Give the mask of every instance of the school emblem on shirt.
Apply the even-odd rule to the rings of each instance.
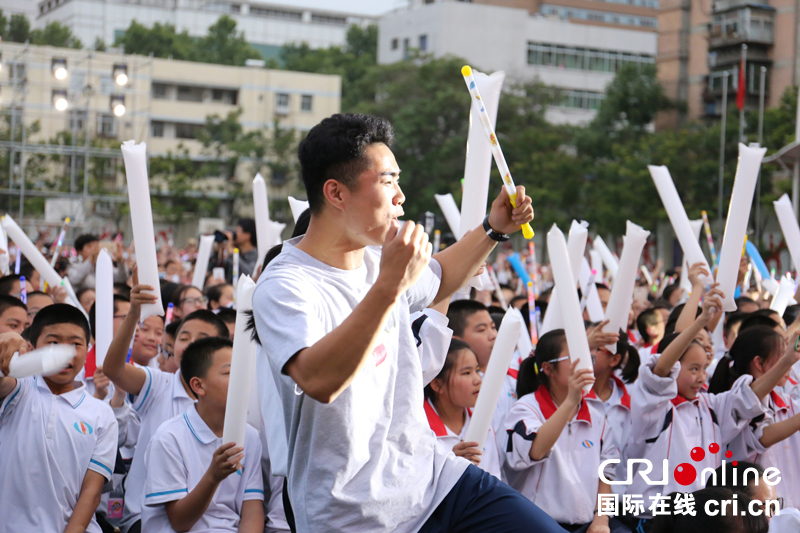
[[[387,356],[387,350],[385,344],[381,343],[373,350],[372,355],[375,361],[375,365],[376,367],[383,363]]]
[[[582,440],[582,446],[585,448],[589,449],[593,447],[593,442],[588,440],[584,440],[583,442]]]
[[[86,435],[91,435],[93,432],[93,428],[88,424],[84,422],[75,422],[74,427],[79,433]]]

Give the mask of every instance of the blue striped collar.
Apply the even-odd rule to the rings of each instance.
[[[193,406],[184,413],[183,417],[189,429],[197,440],[204,444],[209,444],[218,439],[217,437],[198,414],[195,406]]]
[[[75,388],[72,390],[58,395],[58,397],[69,403],[73,409],[77,409],[85,399],[86,395],[86,388],[85,383],[77,381],[74,382]],[[53,394],[46,382],[42,377],[37,375],[34,379],[37,387],[48,394]]]

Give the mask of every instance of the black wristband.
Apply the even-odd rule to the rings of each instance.
[[[492,229],[489,223],[489,214],[483,219],[483,228],[489,238],[497,242],[504,242],[510,239],[509,235],[499,233]]]

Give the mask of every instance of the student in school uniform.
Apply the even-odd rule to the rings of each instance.
[[[261,470],[261,445],[258,433],[251,425],[246,427],[244,447],[222,442],[233,343],[228,339],[208,336],[188,346],[181,361],[181,372],[184,382],[188,383],[197,402],[184,413],[164,422],[150,440],[145,456],[146,475],[142,530],[150,533],[197,532],[264,533],[264,489]]]
[[[89,326],[83,314],[71,305],[55,304],[41,310],[34,320],[29,332],[30,345],[14,332],[0,335],[0,370],[3,376],[8,375],[10,359],[15,352],[21,353],[53,344],[69,344],[75,347],[76,355],[68,367],[55,375],[18,379],[0,376],[0,520],[0,529],[3,533],[34,532],[100,533],[100,529],[94,517],[104,483],[111,478],[117,450],[117,425],[110,407],[87,393],[83,384],[74,380],[85,360],[89,336]]]
[[[638,349],[640,358],[645,358],[655,353],[657,349],[658,344],[664,336],[665,330],[665,322],[662,314],[660,310],[651,307],[641,312],[636,320],[636,325],[644,343],[642,347]]]
[[[732,460],[756,462],[765,468],[774,467],[781,472],[797,472],[800,467],[800,458],[797,453],[800,446],[800,402],[785,392],[784,387],[788,379],[788,372],[779,381],[777,386],[763,399],[764,415],[753,419],[746,429],[729,444],[728,448],[733,454]],[[780,334],[766,326],[755,326],[742,331],[734,343],[728,355],[717,368],[708,388],[713,394],[728,391],[741,375],[751,375],[757,380],[779,362],[787,348],[786,342]],[[797,508],[800,504],[800,486],[794,476],[784,474],[775,488],[787,507]],[[788,349],[795,350],[792,344]]]
[[[763,376],[755,380],[749,375],[743,375],[734,383],[730,391],[719,394],[702,393],[701,389],[707,380],[706,371],[710,362],[705,350],[694,340],[698,332],[703,329],[722,307],[720,290],[713,288],[705,296],[700,316],[667,345],[660,356],[651,358],[640,367],[639,377],[632,387],[632,412],[630,438],[625,451],[625,456],[648,459],[653,465],[661,465],[666,458],[673,468],[683,463],[692,464],[697,473],[720,466],[724,448],[740,434],[751,420],[763,414],[761,402],[800,357],[800,352],[787,353]],[[649,506],[656,493],[666,494],[675,491],[689,491],[701,489],[704,481],[699,478],[682,480],[685,484],[678,484],[670,471],[666,486],[651,486],[635,473],[629,473],[633,478],[627,493],[643,496]],[[647,506],[636,518],[630,519],[629,524],[646,531],[650,530],[652,513]],[[653,472],[654,479],[660,479],[661,473],[657,467]],[[718,452],[708,451],[711,444],[718,444]],[[691,451],[701,447],[703,453],[692,456]]]
[[[165,373],[156,368],[142,367],[125,363],[126,357],[141,310],[141,304],[152,303],[156,297],[142,291],[151,290],[149,286],[136,284],[131,291],[131,307],[117,334],[113,339],[104,363],[104,372],[115,386],[134,396],[131,406],[141,419],[138,439],[127,481],[122,525],[125,532],[139,533],[142,529],[140,520],[145,480],[144,456],[148,442],[159,426],[164,422],[187,411],[196,402],[188,385],[179,374]],[[189,314],[182,322],[176,338],[174,349],[176,363],[180,362],[184,350],[192,342],[200,338],[217,336],[227,339],[228,331],[224,323],[210,311],[200,310]]]
[[[26,327],[28,318],[26,304],[13,296],[0,295],[0,334],[7,332],[12,332],[21,334]]]
[[[564,329],[556,329],[540,337],[535,356],[524,360],[520,370],[517,392],[520,399],[513,406],[505,422],[508,439],[506,451],[506,475],[510,484],[552,517],[567,531],[594,531],[604,527],[611,531],[621,533],[630,531],[616,519],[595,514],[599,494],[611,494],[611,487],[599,479],[598,466],[607,459],[619,459],[619,451],[611,434],[611,428],[600,411],[582,396],[582,388],[595,382],[590,369],[576,370],[577,361],[571,364]],[[606,469],[605,475],[609,479],[615,479],[613,466]]]
[[[437,438],[437,444],[458,456],[464,457],[487,472],[502,480],[501,468],[502,462],[495,432],[491,427],[482,450],[477,448],[477,442],[465,442],[464,438],[470,423],[472,412],[482,384],[479,365],[476,356],[467,343],[457,339],[452,339],[443,367],[438,375],[425,389],[425,412],[430,426]]]

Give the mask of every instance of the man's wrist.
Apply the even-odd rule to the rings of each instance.
[[[374,293],[381,300],[393,306],[397,301],[401,293],[399,289],[399,285],[382,280],[380,275],[369,292]]]

